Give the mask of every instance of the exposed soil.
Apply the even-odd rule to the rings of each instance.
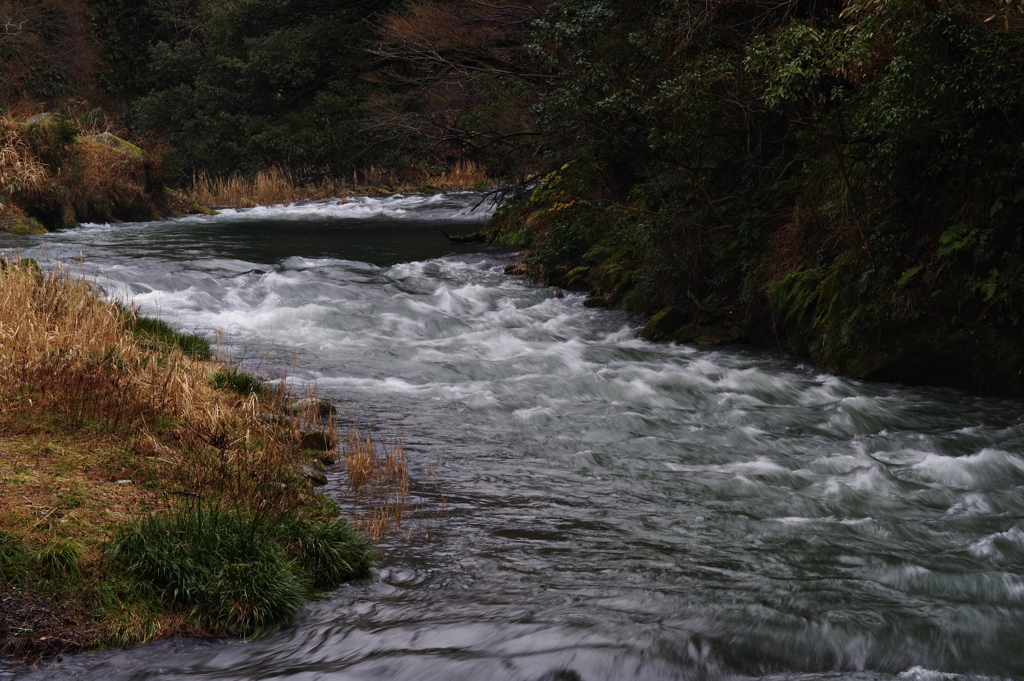
[[[29,590],[24,591],[8,583],[0,583],[0,657],[12,658],[31,664],[60,653],[79,652],[96,640],[94,620],[91,613],[67,604],[56,602],[51,598]]]

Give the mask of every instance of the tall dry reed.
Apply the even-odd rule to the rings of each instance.
[[[15,122],[8,118],[0,118],[0,196],[10,197],[20,194],[36,195],[43,191],[52,175],[52,171],[39,158],[29,143],[23,131]]]
[[[496,183],[488,174],[486,168],[482,165],[472,161],[459,161],[435,178],[429,178],[432,184],[443,189],[460,190],[478,188],[486,186],[492,186]]]
[[[196,175],[186,193],[190,201],[204,206],[224,206],[241,208],[262,205],[266,206],[291,203],[299,200],[325,198],[346,195],[343,183],[326,182],[301,184],[292,173],[282,168],[273,167],[257,173],[255,177],[248,178],[237,172],[225,178],[210,177],[204,173]]]
[[[346,439],[342,445],[342,461],[345,471],[344,493],[351,500],[355,514],[354,523],[375,540],[392,530],[401,528],[406,520],[406,510],[410,488],[408,462],[402,438],[397,438],[384,442],[375,442],[370,434],[363,436],[358,423],[353,423],[349,428]]]
[[[351,175],[339,178],[324,178],[312,181],[303,180],[296,174],[284,168],[274,167],[261,171],[251,178],[237,172],[224,178],[211,177],[203,173],[194,176],[191,184],[185,193],[189,201],[204,206],[242,208],[286,204],[301,200],[340,198],[353,194],[387,191],[415,191],[427,188],[454,190],[472,189],[495,184],[482,165],[469,161],[457,163],[436,176],[420,169],[400,170],[371,167],[352,171]]]

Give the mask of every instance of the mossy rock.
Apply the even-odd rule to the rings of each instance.
[[[211,216],[215,216],[220,215],[220,212],[211,208],[195,203],[193,203],[189,214],[199,214]]]
[[[321,398],[305,398],[292,400],[285,405],[284,411],[291,415],[299,415],[305,413],[313,412],[323,418],[337,414],[337,408],[328,400]]]
[[[719,319],[726,318],[733,314],[736,310],[734,306],[727,304],[720,295],[713,293],[701,302],[700,310],[707,316],[712,319]]]
[[[673,333],[689,321],[689,316],[682,310],[675,306],[668,306],[657,313],[647,322],[640,334],[641,337],[650,341],[661,341],[670,339]]]
[[[309,464],[302,464],[297,467],[297,472],[315,486],[323,486],[328,484],[328,479],[324,473],[313,466]]]
[[[141,159],[145,157],[145,152],[139,147],[109,132],[104,132],[99,134],[83,136],[78,139],[83,143],[104,146],[112,149],[135,157]]]
[[[594,296],[584,300],[584,306],[588,308],[603,308],[608,307],[608,303],[605,297],[601,296]]]
[[[678,343],[693,343],[699,345],[721,345],[739,342],[742,337],[741,331],[736,327],[725,325],[717,325],[692,322],[682,326],[670,335],[668,339]]]
[[[322,431],[315,431],[304,434],[301,439],[300,447],[305,450],[311,450],[319,452],[324,452],[333,449],[335,443],[333,438],[329,433]]]
[[[19,234],[23,235],[36,234],[44,234],[49,231],[37,220],[29,217],[19,216],[9,212],[4,211],[0,211],[0,232]]]
[[[213,216],[220,215],[220,212],[211,208],[192,201],[179,191],[168,188],[164,189],[165,198],[168,208],[168,212],[171,217],[180,217],[186,215],[204,215]]]

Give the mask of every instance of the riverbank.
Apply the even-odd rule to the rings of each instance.
[[[570,165],[513,195],[496,214],[486,231],[491,242],[525,249],[523,273],[541,284],[588,292],[587,307],[611,307],[645,316],[644,339],[704,345],[751,344],[785,351],[840,376],[918,385],[947,386],[991,394],[1024,396],[1024,317],[1020,312],[1019,273],[1023,256],[1013,225],[1019,214],[940,229],[928,222],[906,226],[877,211],[846,224],[833,223],[825,197],[807,197],[771,220],[758,217],[744,243],[738,241],[731,225],[698,224],[683,211],[667,212],[641,200],[621,202],[608,199],[588,167]],[[897,203],[889,207],[894,212],[907,207]]]
[[[89,111],[77,115],[45,113],[19,120],[0,116],[0,232],[23,234],[75,227],[84,222],[144,221],[188,214],[212,214],[218,207],[243,208],[291,203],[297,201],[364,195],[378,196],[404,192],[434,193],[445,191],[490,188],[496,184],[481,165],[462,161],[432,173],[417,167],[399,171],[372,167],[341,177],[304,177],[282,166],[273,166],[247,177],[237,173],[220,178],[200,173],[179,188],[169,186],[180,173],[180,158],[168,146],[148,149],[124,139],[128,132],[103,114]]]
[[[0,625],[0,655],[32,662],[57,653],[147,641],[178,633],[201,636],[252,635],[286,619],[310,596],[368,574],[373,552],[367,539],[338,517],[337,504],[316,493],[310,479],[326,456],[324,444],[303,440],[301,428],[316,423],[330,432],[330,416],[317,400],[288,404],[284,393],[214,360],[209,342],[101,299],[97,288],[67,270],[41,272],[33,261],[1,260],[0,273],[0,373],[7,378],[0,388]],[[284,411],[293,416],[266,417]]]

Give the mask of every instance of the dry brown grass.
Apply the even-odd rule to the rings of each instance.
[[[444,172],[438,178],[431,178],[430,182],[441,188],[454,190],[469,189],[484,186],[490,186],[495,184],[494,180],[489,177],[485,167],[472,161],[460,161]]]
[[[398,437],[385,442],[375,442],[370,434],[362,435],[358,422],[349,426],[346,440],[342,443],[342,462],[346,474],[343,492],[351,501],[355,511],[354,523],[371,537],[377,539],[394,529],[401,529],[406,520],[406,510],[410,487],[407,458],[402,438]]]
[[[319,430],[338,440],[336,419],[318,413],[315,386],[305,389],[307,408],[282,423],[260,416],[268,412],[281,413],[290,397],[281,389],[268,396],[244,398],[209,385],[210,376],[222,366],[192,358],[176,347],[157,348],[132,332],[133,312],[101,299],[97,286],[67,267],[41,273],[30,266],[0,259],[0,376],[0,490],[0,528],[25,536],[55,533],[97,543],[105,529],[141,508],[165,505],[182,496],[212,499],[266,513],[283,513],[309,499],[310,487],[294,473],[297,463],[311,463],[311,454],[299,449],[300,432]],[[343,491],[356,509],[355,523],[375,539],[404,524],[410,485],[407,458],[401,437],[382,442],[361,434],[355,423],[340,444],[347,479]]]
[[[159,493],[144,483],[151,474],[152,461],[132,462],[133,454],[122,439],[111,437],[84,438],[46,432],[0,436],[0,528],[37,542],[54,535],[78,540],[94,551],[100,538],[94,529],[128,521],[141,508],[161,503]]]
[[[41,272],[27,261],[0,260],[0,548],[23,545],[31,550],[28,560],[47,560],[48,551],[64,551],[74,563],[73,571],[37,578],[28,562],[15,577],[0,574],[0,599],[17,606],[13,624],[57,637],[58,645],[38,639],[28,641],[0,621],[0,654],[16,654],[27,659],[99,643],[127,645],[175,634],[224,635],[224,627],[185,610],[160,606],[138,595],[129,582],[116,582],[127,598],[102,596],[100,583],[109,576],[110,562],[102,556],[112,531],[151,512],[181,507],[180,501],[247,515],[270,527],[293,517],[327,518],[334,510],[302,474],[300,464],[316,464],[323,454],[301,449],[299,427],[335,432],[333,417],[321,418],[316,400],[294,417],[267,416],[285,411],[288,395],[282,390],[243,397],[229,389],[214,387],[214,375],[234,368],[197,358],[182,348],[195,348],[194,338],[159,335],[130,309],[104,301],[97,284],[86,281],[74,267]],[[403,452],[389,449],[378,475],[363,485],[365,503],[384,498],[380,509],[372,505],[363,526],[380,536],[394,520],[401,521],[408,485]],[[63,617],[51,633],[32,612]],[[404,490],[393,485],[405,476]]]
[[[20,193],[37,194],[43,191],[51,177],[51,171],[37,156],[28,142],[22,129],[11,120],[6,118],[0,118],[0,194],[9,197]]]
[[[7,260],[0,261],[0,401],[0,429],[4,486],[0,488],[0,526],[22,533],[71,530],[32,522],[43,513],[54,519],[62,503],[54,494],[64,487],[82,502],[82,523],[75,536],[102,532],[125,506],[114,499],[150,504],[165,503],[181,495],[220,499],[254,509],[287,509],[301,503],[311,492],[293,470],[308,457],[297,446],[298,430],[259,418],[260,413],[281,408],[211,387],[209,377],[218,366],[192,358],[177,347],[154,347],[153,341],[133,334],[134,313],[102,300],[95,286],[66,268],[43,273]],[[120,476],[133,480],[129,487],[112,487]],[[139,483],[154,492],[137,492]]]
[[[407,192],[428,189],[463,190],[495,185],[482,165],[469,161],[457,163],[437,176],[420,169],[402,171],[373,167],[357,170],[345,178],[304,181],[285,168],[275,167],[259,172],[255,177],[248,178],[237,172],[225,178],[214,178],[202,173],[194,177],[185,195],[189,201],[204,206],[217,206],[241,208],[287,204],[295,201],[345,197],[351,194],[378,194],[392,191]]]
[[[112,432],[123,426],[144,422],[162,413],[181,413],[193,399],[191,387],[199,367],[180,353],[168,356],[166,362],[153,361],[153,353],[142,347],[127,329],[128,319],[123,310],[102,300],[89,283],[63,268],[43,274],[5,261],[0,279],[0,373],[7,378],[0,386],[0,415],[9,421],[17,417],[41,418],[47,414],[59,414],[76,426],[94,420]]]
[[[160,173],[155,163],[141,150],[118,138],[110,131],[114,125],[104,114],[83,109],[74,116],[70,115],[61,125],[54,116],[43,120],[36,125],[28,125],[11,117],[0,117],[0,199],[16,214],[30,214],[49,223],[62,226],[81,221],[110,221],[118,219],[148,219],[154,217],[156,204],[164,202],[152,179]],[[68,142],[57,129],[66,124],[79,131],[79,136]]]

